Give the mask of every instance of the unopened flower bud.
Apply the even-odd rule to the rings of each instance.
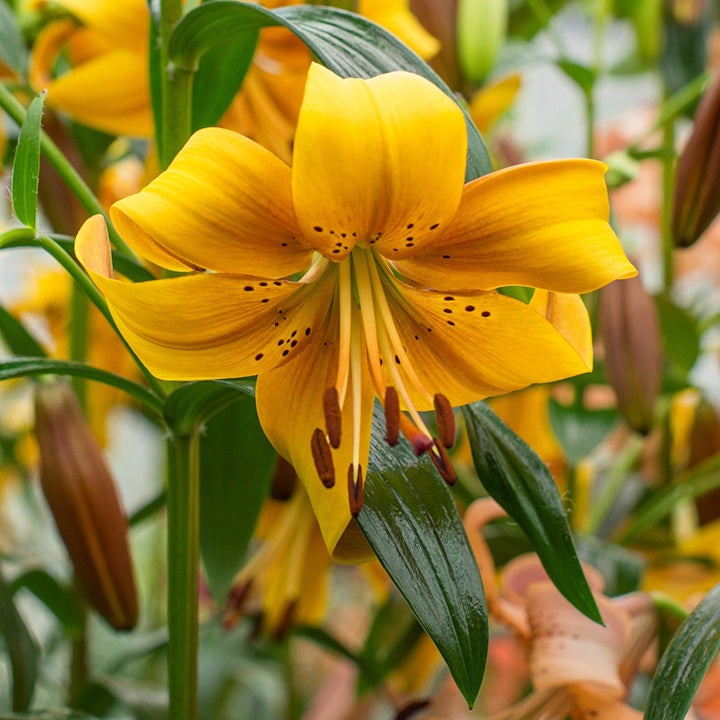
[[[680,247],[688,247],[698,240],[720,211],[720,73],[718,73],[706,91],[696,112],[693,130],[685,148],[680,156],[677,167],[673,207],[672,227],[675,244]]]
[[[638,276],[627,280],[615,281],[601,290],[599,298],[599,325],[605,348],[605,365],[607,377],[617,396],[618,408],[632,428],[641,433],[647,433],[653,427],[655,404],[660,391],[662,375],[662,351],[659,318],[657,308],[653,299],[645,290]]]
[[[509,11],[507,0],[459,0],[457,20],[457,35],[458,57],[463,74],[470,81],[480,83],[492,69],[506,38]]]
[[[137,595],[128,541],[128,522],[120,503],[111,474],[74,395],[64,382],[39,386],[36,395],[36,433],[41,457],[40,470],[42,489],[71,560],[78,580],[91,603],[112,627],[118,630],[131,630],[137,622],[138,608]]]

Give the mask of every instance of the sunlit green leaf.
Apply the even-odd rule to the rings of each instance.
[[[674,366],[675,370],[679,377],[685,377],[696,361],[700,351],[700,332],[697,321],[688,311],[678,306],[670,299],[662,295],[655,298],[658,309],[663,347],[666,356]]]
[[[532,543],[549,576],[562,594],[576,607],[590,618],[600,622],[600,615],[579,563],[565,512],[554,481],[545,465],[532,449],[505,425],[485,403],[474,403],[463,408],[469,438],[476,470],[480,479],[487,491],[522,528]]]
[[[605,438],[618,421],[618,414],[614,409],[602,410],[589,410],[583,407],[578,408],[565,406],[551,399],[548,407],[551,426],[554,434],[571,464],[575,464],[592,453],[595,449]]]
[[[41,130],[41,124],[43,108],[46,93],[43,91],[35,97],[30,105],[19,135],[13,167],[12,182],[12,192],[13,206],[16,216],[20,222],[32,228],[36,228],[37,200],[40,162]]]
[[[9,350],[15,355],[45,357],[46,353],[42,347],[29,332],[25,328],[22,323],[3,307],[0,305],[0,336]]]
[[[66,632],[72,633],[82,626],[83,619],[77,596],[70,588],[62,585],[51,575],[44,570],[34,569],[22,574],[13,580],[11,587],[13,594],[21,588],[25,588],[36,596],[56,617],[63,626]]]

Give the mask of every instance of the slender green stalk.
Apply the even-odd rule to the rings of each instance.
[[[168,465],[167,493],[168,553],[168,620],[169,642],[168,649],[169,717],[175,720],[197,720],[198,584],[199,540],[199,478],[198,435],[176,435],[169,437],[167,443]]]
[[[175,26],[181,18],[183,13],[182,0],[161,0],[160,34],[161,46],[160,50],[161,108],[160,130],[158,139],[160,167],[165,169],[190,136],[191,130],[191,107],[193,72],[178,67],[172,63],[169,57],[169,40]]]
[[[70,341],[69,356],[72,361],[85,362],[87,358],[89,325],[89,306],[88,299],[84,291],[74,282],[71,289],[71,304]],[[82,407],[86,409],[86,380],[80,377],[73,377],[72,382],[73,389]]]
[[[599,495],[593,505],[592,512],[583,530],[592,534],[596,533],[607,513],[610,509],[628,474],[640,456],[644,444],[642,438],[636,435],[629,438],[615,464],[611,469]]]
[[[663,286],[666,293],[671,292],[674,276],[674,245],[672,229],[672,205],[673,199],[675,163],[674,146],[674,122],[671,118],[663,124],[663,151],[662,161],[663,165],[662,192],[663,203],[662,208],[661,233],[663,254]]]
[[[161,398],[166,394],[161,384],[144,365],[127,343],[117,328],[108,308],[106,301],[87,275],[74,260],[57,242],[46,236],[35,233],[32,229],[23,228],[16,230],[9,231],[0,235],[0,249],[7,247],[36,246],[40,247],[50,254],[71,276],[80,287],[89,300],[97,307],[114,329],[147,379],[153,391]]]
[[[100,203],[89,187],[56,145],[45,132],[41,132],[41,150],[43,154],[75,195],[88,213],[93,214],[101,214],[106,218],[111,243],[118,250],[132,258],[136,257],[133,252],[117,233]],[[26,110],[23,106],[12,94],[4,84],[0,83],[0,105],[14,121],[18,126],[22,126],[26,115]]]

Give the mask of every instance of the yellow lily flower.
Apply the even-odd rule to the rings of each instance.
[[[35,90],[48,89],[47,102],[50,107],[67,113],[79,122],[109,133],[146,137],[152,136],[154,128],[151,106],[148,68],[149,16],[145,0],[125,0],[118,2],[91,0],[56,0],[58,4],[76,17],[83,25],[79,26],[70,19],[56,20],[45,27],[35,42],[30,62],[30,81]],[[67,51],[71,69],[58,77],[52,77],[53,66],[63,50]]]
[[[517,166],[464,184],[467,145],[465,120],[458,106],[430,82],[412,73],[396,72],[365,80],[340,78],[320,65],[311,66],[297,130],[292,169],[262,147],[230,131],[214,128],[196,132],[166,171],[142,191],[113,205],[110,214],[118,230],[138,253],[171,271],[205,271],[135,285],[113,279],[106,228],[100,215],[89,219],[77,234],[76,253],[108,301],[119,329],[152,372],[165,379],[186,380],[258,375],[256,402],[263,428],[278,452],[293,464],[306,487],[328,548],[338,561],[368,555],[362,536],[350,517],[360,511],[363,468],[367,467],[372,407],[376,396],[384,403],[391,445],[402,431],[418,454],[427,451],[447,480],[453,477],[445,449],[455,440],[451,406],[588,371],[592,361],[588,319],[567,321],[556,312],[570,293],[590,291],[618,277],[635,275],[607,221],[608,209],[601,162],[573,160]],[[544,288],[530,307],[493,290],[510,283]],[[436,409],[440,438],[435,440],[418,412]],[[299,280],[282,279],[304,271]],[[335,484],[335,467],[343,481]]]

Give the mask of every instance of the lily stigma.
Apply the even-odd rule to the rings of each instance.
[[[167,380],[219,379],[257,375],[256,404],[263,429],[280,454],[294,466],[306,488],[330,552],[339,561],[369,557],[364,538],[352,518],[361,508],[363,472],[367,469],[372,411],[376,396],[384,406],[390,445],[404,435],[418,454],[428,453],[445,479],[454,480],[446,449],[455,438],[451,407],[588,371],[592,364],[590,324],[579,294],[635,273],[609,225],[603,163],[587,160],[565,160],[512,167],[465,184],[467,141],[465,118],[456,103],[430,82],[412,73],[394,72],[367,79],[343,79],[318,64],[311,65],[294,143],[292,168],[250,139],[227,130],[208,127],[194,134],[167,170],[140,192],[116,203],[109,212],[117,230],[139,255],[181,276],[134,284],[114,279],[103,217],[91,217],[77,234],[76,254],[106,298],[120,331],[152,373]],[[496,288],[517,285],[537,288],[530,305],[498,292]],[[435,438],[420,413],[435,410],[439,432]]]

